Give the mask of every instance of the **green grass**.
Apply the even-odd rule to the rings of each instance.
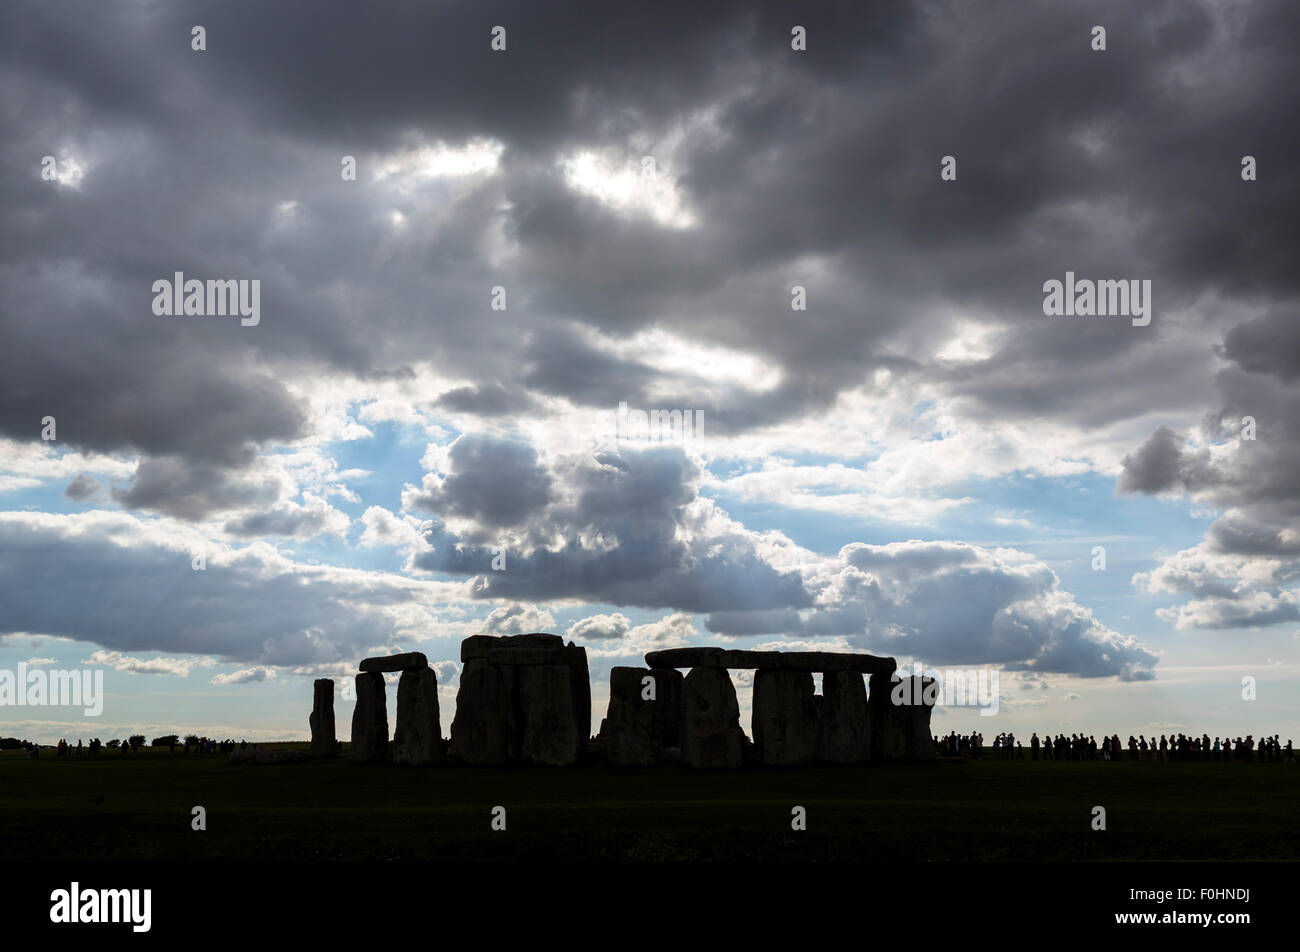
[[[224,759],[147,748],[132,756],[106,750],[97,757],[27,759],[22,752],[0,752],[0,838],[9,859],[200,860],[367,860],[924,861],[1300,860],[1296,807],[1300,768],[1271,764],[986,761],[962,763],[872,765],[868,767],[722,770],[581,768],[533,769],[364,767],[337,760],[278,766],[231,766]],[[507,807],[507,832],[490,830],[490,810],[497,804]],[[808,831],[791,831],[791,807],[807,808]],[[206,807],[208,831],[191,831],[191,807]],[[1107,808],[1107,831],[1091,830],[1092,806]]]

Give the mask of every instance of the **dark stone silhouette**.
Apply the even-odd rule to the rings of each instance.
[[[355,676],[356,700],[352,723],[351,760],[361,763],[384,763],[388,756],[388,727],[384,675],[378,672],[362,672]]]
[[[316,756],[331,756],[335,755],[336,735],[334,708],[335,685],[332,678],[314,680],[314,699],[313,710],[309,718],[311,733],[311,753]]]
[[[410,670],[420,670],[428,667],[426,656],[419,651],[401,654],[363,659],[358,668],[363,672],[396,672]]]
[[[813,675],[807,671],[761,668],[756,672],[753,689],[752,733],[757,763],[769,765],[807,764],[813,761],[817,752],[818,726],[818,706],[815,701]]]
[[[686,764],[697,768],[932,759],[937,755],[929,727],[934,698],[926,698],[933,681],[919,678],[896,679],[894,658],[834,652],[739,651],[713,647],[672,649],[647,653],[648,668],[616,667],[611,673],[609,707],[598,738],[591,738],[590,683],[586,649],[548,633],[512,636],[472,636],[461,643],[462,670],[450,741],[440,737],[437,677],[420,652],[365,659],[356,678],[357,700],[352,722],[352,760],[364,763],[436,764],[448,760],[478,765],[515,763],[566,766],[590,757],[615,765]],[[329,755],[336,750],[332,680],[316,680],[311,721],[313,755]],[[728,668],[755,668],[752,741],[741,731],[736,694]],[[390,748],[383,672],[399,672],[397,729]],[[823,673],[823,694],[814,694],[813,671]],[[864,683],[864,673],[870,674],[870,694]],[[685,678],[676,668],[691,665]]]
[[[878,761],[903,760],[933,760],[936,754],[930,728],[932,705],[924,702],[927,686],[934,684],[934,680],[912,677],[893,681],[886,675],[872,675],[869,698],[871,738],[871,759]],[[896,693],[903,703],[894,703]]]
[[[739,710],[734,686],[726,669],[719,667],[694,667],[683,680],[683,732],[682,761],[693,767],[739,767],[742,762],[742,750],[745,738],[739,724]]]
[[[585,649],[570,643],[567,647],[559,636],[538,633],[504,637],[474,636],[462,642],[462,669],[449,755],[463,762],[481,764],[516,762],[561,766],[576,763],[585,752],[590,733],[590,683]]]
[[[852,671],[828,671],[823,676],[823,689],[819,707],[819,724],[816,759],[821,762],[850,764],[868,762],[871,757],[870,712],[863,674]]]
[[[508,761],[511,732],[511,692],[506,683],[505,674],[500,667],[478,658],[465,661],[461,672],[455,713],[451,729],[449,756],[468,764],[504,764]]]
[[[815,672],[846,670],[869,674],[889,674],[896,670],[895,659],[858,653],[758,651],[734,650],[712,647],[668,649],[650,652],[645,655],[646,662],[652,667],[718,667],[734,669],[760,668]]]
[[[425,765],[442,761],[442,749],[436,674],[432,669],[425,667],[417,670],[404,670],[399,680],[397,699],[397,719],[393,747],[393,761],[400,764]]]
[[[666,762],[668,749],[681,747],[682,723],[682,692],[683,674],[672,668],[652,668],[616,667],[611,670],[609,708],[601,729],[600,738],[607,762],[613,765],[644,766]],[[646,678],[653,680],[654,700],[647,699]]]

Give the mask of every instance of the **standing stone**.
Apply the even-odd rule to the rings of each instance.
[[[511,696],[501,669],[480,658],[465,661],[461,672],[455,713],[451,729],[450,756],[468,764],[505,764],[510,752]]]
[[[744,736],[739,724],[739,708],[734,686],[726,669],[715,667],[697,667],[691,669],[682,683],[683,735],[682,758],[685,763],[698,767],[726,766],[737,767],[741,765]]]
[[[930,678],[912,677],[910,686],[912,693],[905,695],[915,702],[897,707],[899,728],[904,738],[904,757],[909,760],[935,760],[937,756],[931,730],[931,720],[935,679]]]
[[[611,670],[608,714],[602,724],[600,737],[608,762],[613,765],[650,765],[663,762],[666,749],[681,747],[682,673],[670,668],[656,669],[625,667],[616,667]],[[644,699],[646,677],[653,679],[654,700]]]
[[[362,672],[355,677],[356,699],[352,723],[351,750],[351,760],[362,763],[385,763],[388,758],[388,726],[384,674],[377,672]]]
[[[561,766],[574,764],[588,737],[579,735],[579,727],[574,708],[574,694],[571,669],[566,664],[521,666],[517,669],[519,705],[523,729],[520,746],[520,759],[526,763]],[[588,703],[588,728],[590,707]]]
[[[665,751],[672,748],[681,748],[684,734],[683,719],[683,695],[684,675],[677,668],[651,668],[651,675],[655,678],[657,702],[661,705],[656,709],[656,716],[652,726],[653,738],[657,748]]]
[[[563,662],[570,668],[571,676],[572,700],[576,722],[576,728],[579,738],[579,754],[584,749],[591,735],[591,697],[589,667],[585,647],[577,646],[571,640],[562,651]]]
[[[397,721],[394,736],[393,761],[400,764],[425,765],[440,762],[442,758],[442,749],[436,674],[431,668],[403,670],[399,682],[397,696]]]
[[[913,677],[892,681],[889,675],[872,675],[869,696],[872,760],[932,760],[935,756],[930,730],[932,704],[925,703],[926,689],[935,680]]]
[[[819,714],[818,761],[830,763],[862,763],[871,759],[870,715],[864,678],[861,673],[853,671],[830,671],[823,674],[823,686]]]
[[[311,753],[316,756],[334,756],[336,752],[336,731],[334,709],[335,684],[332,678],[314,680],[314,699],[313,710],[309,718],[311,733]]]
[[[768,765],[806,764],[812,762],[816,753],[818,727],[817,704],[814,698],[814,682],[811,672],[794,670],[759,668],[755,675],[753,695],[752,734],[757,762]]]

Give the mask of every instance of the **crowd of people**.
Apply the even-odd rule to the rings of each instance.
[[[182,747],[186,756],[192,751],[199,754],[227,754],[237,749],[247,749],[250,745],[245,739],[237,742],[232,739],[219,740],[191,735],[182,740],[173,734],[157,739],[149,746],[159,747],[166,746],[171,754],[178,747]],[[79,738],[74,748],[66,739],[60,739],[54,747],[55,756],[97,756],[103,748],[117,749],[123,754],[137,753],[139,748],[144,745],[144,735],[135,735],[125,739],[114,739],[105,744],[98,738],[92,738],[87,745]],[[41,744],[23,740],[22,747],[30,758],[40,758],[42,750]]]
[[[1282,745],[1278,735],[1264,736],[1257,742],[1252,735],[1211,739],[1207,733],[1197,737],[1183,734],[1146,737],[1130,735],[1125,746],[1118,735],[1103,736],[1100,744],[1095,736],[1077,734],[1040,737],[1035,731],[1029,740],[1028,760],[1090,760],[1119,761],[1127,753],[1127,759],[1135,761],[1253,761],[1295,764],[1292,740]],[[977,731],[963,736],[954,731],[943,737],[933,738],[940,755],[967,759],[982,759],[985,754],[985,737]],[[1026,759],[1026,746],[1012,733],[998,733],[991,744],[992,756],[999,759]]]

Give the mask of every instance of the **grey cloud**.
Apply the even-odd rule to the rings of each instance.
[[[443,523],[435,523],[425,535],[434,551],[415,556],[415,566],[431,571],[476,575],[477,597],[529,600],[580,598],[614,604],[697,611],[756,609],[809,603],[797,574],[775,570],[754,551],[752,540],[740,533],[731,538],[703,536],[693,531],[691,505],[697,498],[695,483],[700,474],[679,447],[655,447],[559,461],[553,470],[554,483],[566,493],[528,519],[524,546],[508,555],[506,571],[488,571],[493,550],[475,546],[448,534]],[[475,468],[463,471],[466,484],[493,477]],[[475,454],[476,465],[486,465],[488,457]]]
[[[568,634],[569,638],[579,643],[591,640],[600,641],[618,640],[623,638],[632,627],[629,619],[620,613],[594,615],[581,619],[570,627]]]
[[[68,516],[10,513],[0,515],[0,570],[8,581],[3,625],[6,632],[32,631],[93,642],[119,652],[163,651],[216,656],[227,661],[269,666],[322,664],[362,657],[367,647],[391,641],[398,623],[390,611],[420,600],[419,583],[395,577],[296,564],[292,571],[249,552],[218,559],[209,556],[205,572],[192,570],[189,553],[161,545],[144,523],[124,514]]]
[[[277,535],[306,539],[323,532],[331,527],[332,517],[340,514],[324,506],[310,507],[291,505],[278,507],[268,511],[247,513],[227,521],[223,527],[226,532],[234,536],[248,538],[266,535]]]
[[[822,594],[808,617],[792,624],[792,618],[773,615],[768,633],[816,637],[841,636],[862,649],[885,655],[918,657],[928,664],[997,664],[1011,670],[1139,680],[1152,679],[1157,657],[1135,639],[1109,630],[1060,588],[1058,579],[1045,564],[1034,561],[1008,561],[978,547],[958,543],[913,541],[880,546],[853,544],[811,574],[808,587]],[[755,616],[742,614],[733,628],[727,615],[711,615],[708,628],[722,635],[758,634]]]
[[[84,474],[80,474],[64,489],[64,497],[74,501],[84,501],[94,496],[101,490],[102,486],[97,480]]]
[[[1247,372],[1271,374],[1287,382],[1294,382],[1300,375],[1300,307],[1292,306],[1284,310],[1279,309],[1261,317],[1234,325],[1225,336],[1221,353]]]
[[[500,385],[480,385],[456,388],[441,395],[435,402],[437,406],[485,417],[497,417],[533,409],[535,404],[524,392],[517,390],[510,390]]]
[[[269,476],[245,473],[191,462],[179,457],[147,458],[138,465],[132,484],[127,488],[112,487],[112,496],[126,508],[149,510],[188,519],[201,519],[215,512],[272,505],[280,498],[283,488],[279,481]]]
[[[728,432],[824,407],[883,365],[937,380],[997,414],[1060,417],[1090,425],[1193,399],[1210,359],[1193,326],[1160,330],[1172,308],[1206,290],[1256,298],[1293,294],[1295,129],[1274,119],[1296,104],[1293,49],[1300,13],[1285,1],[1229,9],[1207,3],[1104,4],[1086,14],[1043,1],[1002,17],[951,3],[839,3],[798,12],[812,39],[808,55],[788,51],[791,11],[782,3],[655,4],[654,16],[605,4],[374,5],[363,19],[315,8],[308,27],[296,10],[228,2],[115,16],[93,3],[60,15],[24,2],[0,11],[0,43],[12,73],[4,99],[19,132],[0,154],[11,239],[0,252],[10,313],[43,312],[3,376],[28,383],[0,416],[3,432],[30,437],[30,420],[56,409],[72,443],[238,465],[257,445],[302,437],[307,425],[273,369],[374,376],[399,372],[415,352],[472,380],[445,405],[493,415],[525,411],[527,395],[494,390],[524,363],[534,390],[590,404],[638,393],[651,379],[635,362],[602,363],[563,336],[573,320],[615,337],[652,325],[760,354],[787,371],[781,393],[757,401],[739,391],[714,406],[682,393]],[[683,233],[610,212],[561,183],[553,160],[573,148],[607,147],[637,160],[646,141],[666,141],[695,117],[673,160],[680,190],[701,224]],[[1042,320],[1040,283],[1066,270],[1154,278],[1161,312],[1153,331]],[[419,140],[461,143],[478,136],[503,142],[500,174],[482,182],[422,187],[400,201],[367,178],[376,156]],[[144,288],[176,267],[192,274],[262,277],[265,319],[253,333],[205,321],[152,319]],[[1010,332],[993,358],[955,371],[917,359],[943,340],[955,301]],[[32,160],[73,129],[96,161],[79,192],[32,186]],[[1247,185],[1206,141],[1238,142],[1261,157],[1261,180]],[[33,276],[31,260],[67,262],[83,274],[84,292]],[[488,258],[497,231],[520,246],[512,275],[503,275]],[[486,319],[486,289],[501,281],[512,289],[512,311]],[[363,158],[362,181],[341,188],[337,158],[347,151]],[[1086,48],[1092,19],[1108,23],[1114,43],[1103,57]],[[191,136],[195,115],[217,116],[219,148]],[[799,317],[788,310],[789,283],[807,283],[813,305]],[[509,53],[487,51],[487,28],[510,23]],[[209,28],[209,52],[189,51],[189,26],[199,19]],[[386,216],[396,202],[407,212],[408,230],[397,241]],[[958,156],[959,182],[938,182],[938,158]],[[1104,201],[1123,208],[1126,224],[1086,215]],[[270,375],[241,360],[253,342]],[[94,341],[96,363],[64,357]],[[296,218],[277,219],[277,204],[297,200]],[[1167,78],[1204,72],[1190,91]]]
[[[1140,448],[1122,460],[1123,471],[1117,483],[1117,492],[1138,492],[1150,494],[1177,488],[1183,484],[1182,467],[1185,438],[1167,426],[1161,425]]]
[[[445,516],[451,515],[473,518],[490,529],[516,525],[547,503],[551,496],[551,477],[540,462],[536,449],[523,440],[479,434],[465,434],[458,438],[449,449],[450,472],[430,491],[410,496],[405,503],[410,507]]]

